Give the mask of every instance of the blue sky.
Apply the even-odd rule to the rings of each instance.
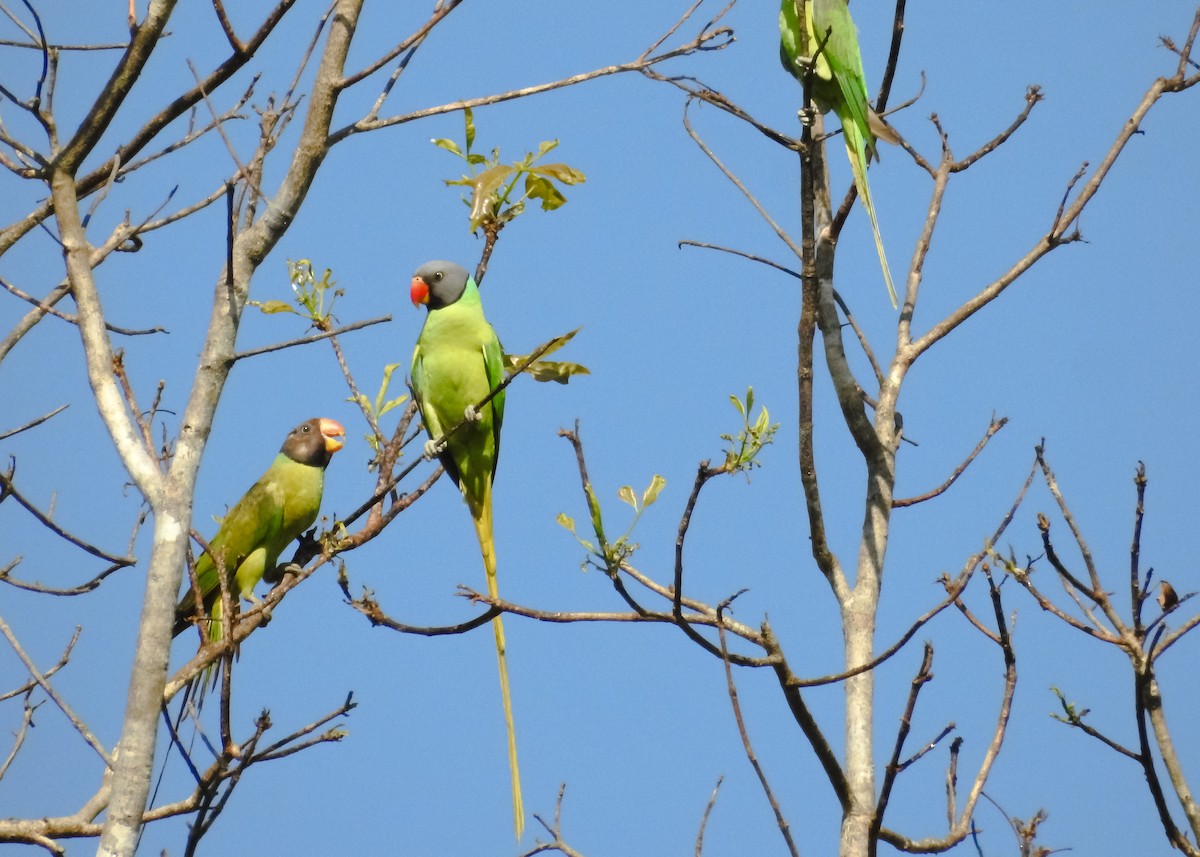
[[[685,135],[677,90],[629,74],[476,111],[477,148],[515,159],[544,139],[560,139],[556,156],[588,175],[558,213],[528,212],[502,234],[482,290],[489,319],[513,353],[583,325],[564,354],[593,372],[563,388],[520,379],[509,390],[494,523],[502,594],[544,610],[616,610],[622,605],[601,573],[579,571],[584,552],[554,521],[559,512],[586,519],[572,451],[555,432],[580,420],[591,474],[613,530],[627,512],[615,492],[662,473],[668,486],[637,527],[639,569],[668,581],[677,525],[699,460],[720,456],[719,434],[737,429],[728,397],[752,386],[781,428],[752,479],[718,479],[701,496],[687,545],[687,591],[713,603],[746,586],[735,616],[752,625],[768,614],[801,674],[837,672],[842,641],[834,601],[810,558],[796,463],[796,282],[760,264],[676,243],[705,240],[797,265],[771,231]],[[1151,113],[1080,223],[1086,242],[1063,247],[916,364],[899,403],[911,440],[899,453],[897,495],[916,495],[941,482],[978,440],[993,413],[1012,420],[947,496],[895,514],[878,631],[882,648],[942,594],[934,580],[980,548],[1016,495],[1040,438],[1111,591],[1125,593],[1137,461],[1150,475],[1142,559],[1183,593],[1196,588],[1189,533],[1196,511],[1195,399],[1186,385],[1197,356],[1195,92],[1166,98]],[[243,649],[235,674],[234,716],[244,732],[265,706],[279,736],[337,706],[350,690],[358,701],[345,741],[252,770],[201,850],[210,853],[515,854],[491,633],[425,640],[374,628],[345,605],[328,567],[293,593]],[[1009,267],[1049,225],[1067,182],[1085,160],[1096,165],[1152,80],[1176,68],[1157,36],[1185,37],[1192,16],[1185,4],[1152,0],[1137,15],[1084,3],[910,4],[892,103],[923,94],[892,122],[929,159],[937,158],[936,112],[960,158],[1008,126],[1035,82],[1047,97],[1012,141],[952,181],[927,265],[914,327],[922,331]],[[721,665],[670,628],[509,621],[506,625],[527,809],[551,818],[559,784],[566,782],[565,839],[584,854],[689,853],[716,778],[726,777],[705,834],[705,855],[785,852],[733,725]],[[410,272],[431,257],[475,264],[481,248],[452,187],[460,164],[429,139],[462,136],[458,113],[353,138],[332,152],[296,223],[253,280],[255,300],[288,298],[286,259],[309,258],[346,289],[336,308],[342,323],[390,313],[393,321],[345,336],[341,342],[361,386],[373,392],[385,364],[407,364],[423,315],[407,302]],[[1124,658],[1051,620],[1016,586],[1005,587],[1021,674],[1007,744],[986,790],[1012,816],[1049,810],[1041,842],[1087,854],[1169,853],[1135,766],[1049,719],[1058,685],[1118,741],[1135,741]],[[433,32],[390,97],[395,114],[632,60],[678,18],[684,4],[525,2],[466,3]],[[0,444],[17,462],[18,487],[66,527],[120,554],[140,505],[93,410],[75,328],[47,318],[0,366],[0,431],[70,403],[53,421]],[[202,533],[259,476],[292,425],[316,414],[342,420],[350,438],[329,471],[323,512],[346,515],[372,491],[362,426],[328,346],[319,344],[243,361],[230,376],[200,473],[194,524]],[[143,403],[161,378],[169,434],[185,401],[225,248],[221,214],[215,207],[103,265],[96,273],[110,322],[128,327],[164,326],[170,334],[118,340]],[[3,589],[0,613],[43,667],[55,661],[77,624],[83,637],[55,685],[110,747],[118,736],[149,548],[144,535],[133,548],[142,560],[88,596],[61,600]],[[368,586],[391,616],[416,624],[454,623],[474,615],[454,587],[484,583],[467,509],[444,481],[373,543],[344,557],[354,587]],[[1003,678],[999,654],[955,614],[944,613],[878,673],[877,752],[887,753],[925,637],[935,644],[935,681],[924,691],[910,742],[914,749],[952,721],[965,741],[959,781],[969,779],[990,737]],[[804,853],[832,853],[838,808],[769,674],[736,675],[751,737]],[[774,4],[742,2],[727,16],[735,44],[664,68],[701,78],[769,125],[794,133],[799,88],[778,67]],[[0,815],[69,814],[98,782],[98,762],[48,703],[0,791]],[[793,235],[799,234],[796,158],[712,107],[693,110],[695,128]],[[97,210],[89,236],[97,243],[126,212],[145,218],[176,184],[175,206],[205,196],[231,171],[225,146],[214,137],[130,176]],[[857,549],[863,471],[826,381],[817,376],[818,451],[832,546],[849,565]],[[224,44],[206,4],[183,3],[137,101],[99,147],[99,158],[181,86]],[[882,231],[898,281],[926,216],[931,183],[900,150],[888,150],[869,173]],[[895,337],[866,218],[856,207],[840,239],[836,281],[882,356]],[[96,573],[94,562],[46,537],[13,502],[0,503],[0,566],[23,555],[14,575],[67,587]],[[214,100],[226,107],[261,70],[255,105],[286,86],[321,8],[302,2],[256,62]],[[904,775],[886,824],[914,838],[944,831],[943,747]],[[1200,771],[1200,740],[1187,722],[1196,705],[1190,640],[1160,662],[1168,716],[1188,770]],[[0,258],[0,277],[38,295],[63,276],[54,242],[41,232]],[[122,10],[42,9],[53,41],[121,40]],[[68,129],[107,75],[108,53],[65,60],[57,104]],[[423,14],[381,4],[365,13],[353,67],[412,30]],[[890,6],[854,3],[868,77],[877,82],[887,50]],[[303,321],[247,311],[239,337],[243,349],[304,335]],[[1040,551],[1033,515],[1054,505],[1037,485],[1004,540],[1020,557]],[[0,175],[0,220],[22,217],[44,190]],[[1000,811],[979,806],[985,855],[1016,851]],[[840,689],[807,695],[830,739],[840,746]],[[143,853],[182,852],[185,830],[178,820],[147,829]],[[4,48],[4,84],[28,93],[31,57]],[[374,85],[340,105],[344,122],[358,118],[379,91]],[[0,692],[24,679],[18,661],[0,653]],[[8,331],[27,305],[0,294],[0,330]],[[160,797],[178,798],[188,784],[176,758]],[[835,188],[851,181],[837,141],[829,148]],[[12,133],[40,141],[6,102],[0,115]],[[254,147],[251,121],[229,129],[243,156]],[[975,580],[967,601],[987,612],[986,589]],[[175,664],[191,655],[191,636],[176,642]],[[20,718],[11,701],[0,713],[8,731]],[[1081,567],[1058,522],[1059,550]]]

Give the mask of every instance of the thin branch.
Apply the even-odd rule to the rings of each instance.
[[[9,430],[0,432],[0,440],[4,440],[8,438],[33,428],[49,420],[69,407],[69,404],[65,404],[16,428]]]
[[[136,557],[130,556],[121,557],[109,553],[68,532],[58,525],[46,514],[42,512],[18,491],[12,479],[15,468],[15,459],[13,459],[8,473],[0,472],[0,500],[10,495],[41,524],[61,538],[91,555],[111,563],[119,567],[123,567],[136,564]]]
[[[8,754],[0,764],[0,780],[2,780],[23,746],[29,730],[32,726],[34,713],[41,703],[31,704],[30,698],[32,693],[29,689],[25,694],[22,707],[22,718],[20,726],[13,732],[14,738],[13,744]]]
[[[6,639],[30,675],[37,684],[50,698],[71,723],[83,739],[100,757],[108,769],[112,769],[112,757],[82,720],[76,715],[67,702],[63,699],[49,682],[46,675],[40,672],[32,660],[25,651],[5,620],[0,616],[0,632]]]
[[[68,664],[72,652],[82,633],[82,626],[76,626],[75,630],[58,661],[42,674],[42,678],[48,679]],[[31,678],[21,686],[11,691],[0,693],[0,702],[28,693],[38,684],[36,678]]]
[[[685,103],[683,122],[685,130],[700,149],[753,206],[756,211],[781,240],[798,258],[802,257],[801,249],[786,231],[778,223],[744,184],[713,152],[695,130],[690,122],[689,111],[692,100],[690,97]]]
[[[947,592],[946,597],[915,620],[910,626],[895,642],[869,661],[843,672],[814,678],[806,678],[792,677],[788,683],[798,687],[814,687],[837,683],[872,670],[888,660],[904,647],[921,628],[949,606],[958,602],[969,581],[973,571],[982,555],[975,555],[968,560],[968,567],[952,583],[947,577],[943,580]]]
[[[345,76],[339,83],[340,88],[347,89],[364,80],[407,51],[414,51],[423,43],[429,32],[460,4],[462,0],[447,0],[438,3],[427,21],[413,33],[358,72]],[[369,117],[374,118],[398,76],[398,71],[393,76],[371,111]],[[401,64],[402,69],[407,63],[407,58]]]
[[[1095,195],[1126,146],[1139,131],[1142,121],[1163,95],[1169,92],[1178,92],[1195,84],[1195,79],[1183,80],[1177,77],[1172,79],[1158,78],[1151,84],[1130,116],[1123,124],[1114,141],[1093,174],[1072,202],[1056,220],[1055,228],[1038,238],[1033,247],[1007,271],[935,325],[906,349],[909,362],[960,325],[997,297],[1042,258],[1063,243],[1062,237],[1066,229],[1076,222]],[[1032,88],[1027,98],[1026,114],[1039,95]]]
[[[702,857],[704,835],[710,816],[715,804],[724,777],[723,775],[718,777],[716,784],[713,790],[702,814],[694,850],[694,857]]]
[[[875,847],[892,790],[899,774],[904,768],[899,761],[910,730],[919,694],[924,685],[932,679],[933,646],[927,641],[924,646],[922,660],[917,673],[912,680],[906,706],[901,718],[895,741],[891,758],[885,767],[879,798],[875,807],[871,824],[871,852],[875,852]]]
[[[753,769],[775,817],[777,826],[792,857],[799,857],[799,853],[790,831],[790,826],[784,816],[763,769],[753,749],[743,717],[732,672],[722,615],[737,594],[723,601],[717,608],[718,634],[726,681],[727,692],[732,708],[738,732],[741,738],[746,757]]]
[[[41,300],[27,293],[0,276],[0,286],[15,296],[38,308],[44,314],[48,314],[74,325],[78,325],[78,320],[76,316],[65,313],[54,308],[53,304],[68,292],[69,286],[62,288],[61,294],[57,287],[46,300]],[[146,329],[133,329],[120,327],[105,321],[103,326],[110,332],[126,336],[139,336],[166,332],[165,328],[158,326]]]
[[[231,357],[231,363],[244,359],[278,351],[297,346],[305,345],[378,324],[392,322],[392,315],[386,315],[356,322],[327,331],[282,342],[243,351],[237,352]]]
[[[331,133],[327,142],[329,146],[335,145],[351,135],[393,126],[432,116],[461,111],[465,108],[474,109],[560,89],[603,77],[629,72],[640,72],[662,62],[701,51],[722,49],[733,43],[732,29],[722,27],[712,31],[702,33],[690,42],[656,56],[601,68],[567,77],[548,83],[511,90],[502,93],[444,104],[385,119],[364,118]]]
[[[45,584],[26,581],[13,577],[11,572],[22,559],[18,557],[16,561],[5,567],[0,569],[0,581],[21,590],[42,594],[65,597],[81,595],[93,591],[101,585],[106,578],[118,570],[136,565],[136,561],[119,561],[105,569],[90,579],[75,586],[66,588],[54,587]]]
[[[1007,424],[1009,418],[1003,417],[997,420],[994,414],[985,433],[972,451],[966,458],[941,485],[925,493],[911,498],[893,499],[892,504],[893,508],[899,508],[914,505],[939,496],[949,489],[964,472],[980,453],[992,437]]]

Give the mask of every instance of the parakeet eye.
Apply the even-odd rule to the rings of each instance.
[[[443,278],[443,272],[439,271],[434,273],[434,277],[435,281],[439,281],[440,282]]]

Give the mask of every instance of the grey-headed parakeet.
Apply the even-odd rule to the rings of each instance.
[[[216,534],[196,563],[196,577],[203,607],[203,624],[206,641],[220,640],[223,634],[221,594],[216,557],[220,557],[232,597],[258,602],[253,590],[266,573],[274,572],[282,551],[315,522],[321,503],[325,470],[332,457],[344,444],[344,429],[337,421],[325,418],[313,418],[292,429],[270,467],[223,518]],[[173,634],[177,636],[197,619],[196,594],[190,589],[177,606]]]
[[[430,440],[426,447],[427,456],[437,455],[449,476],[456,482],[471,513],[482,555],[490,597],[498,598],[492,517],[492,486],[496,468],[505,400],[503,390],[477,412],[474,407],[503,381],[504,374],[502,348],[494,331],[485,318],[476,282],[460,264],[441,260],[426,263],[416,270],[411,282],[410,296],[414,305],[424,305],[428,311],[414,351],[411,370],[413,389]],[[516,835],[521,838],[524,822],[514,725],[506,659],[506,646],[501,616],[494,617],[493,624],[507,737]],[[465,423],[446,439],[445,433],[460,423]]]
[[[781,37],[780,58],[786,70],[802,82],[809,70],[813,56],[823,43],[823,48],[817,58],[812,80],[812,98],[821,112],[834,111],[840,122],[855,185],[869,218],[884,278],[893,307],[897,306],[897,298],[885,252],[867,179],[868,164],[874,154],[877,137],[896,144],[897,136],[870,107],[856,29],[845,0],[806,0],[806,21],[801,28],[798,0],[782,0],[779,19]]]

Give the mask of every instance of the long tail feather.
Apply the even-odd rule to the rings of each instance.
[[[507,665],[505,636],[501,616],[496,616],[492,621],[495,638],[499,676],[507,735],[507,742],[510,770],[515,832],[518,840],[522,838],[524,825],[524,813],[519,771],[514,722]],[[492,507],[489,489],[480,508],[473,517],[485,568],[489,595],[493,598],[499,598],[492,526]]]
[[[843,134],[856,188],[869,218],[882,271],[893,308],[897,308],[898,300],[886,256],[867,179],[868,144],[859,128],[848,117],[842,120]]]

